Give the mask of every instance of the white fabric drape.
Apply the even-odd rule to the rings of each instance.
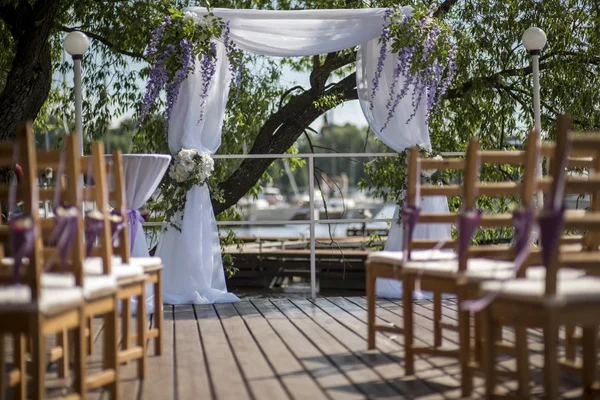
[[[421,106],[414,117],[408,121],[413,112],[412,99],[412,87],[408,93],[399,103],[391,120],[387,122],[386,129],[382,131],[388,117],[388,110],[386,106],[392,87],[395,93],[399,93],[404,85],[404,77],[400,77],[394,88],[393,81],[393,72],[396,62],[395,56],[388,54],[379,83],[379,88],[373,100],[374,108],[370,107],[370,98],[373,86],[373,78],[375,74],[381,45],[377,39],[372,39],[359,49],[357,63],[357,85],[361,107],[370,126],[376,134],[386,145],[399,152],[416,145],[422,145],[431,150],[431,145],[426,118],[425,107]],[[418,239],[447,240],[451,238],[451,226],[446,224],[416,224],[413,238]],[[377,279],[376,286],[376,294],[381,297],[400,298],[402,293],[400,281],[388,279]],[[425,197],[421,204],[422,211],[430,213],[441,213],[448,212],[448,205],[446,197]],[[386,244],[385,250],[398,251],[402,250],[402,229],[398,223],[392,222]],[[398,218],[399,211],[397,206],[394,217],[394,221]]]
[[[371,127],[379,134],[388,112],[385,108],[395,60],[390,55],[386,61],[385,70],[376,99],[375,112],[369,112],[367,103],[370,95],[370,85],[377,62],[379,48],[378,44],[385,8],[372,9],[279,11],[212,9],[215,15],[229,22],[230,36],[239,49],[263,55],[285,57],[318,55],[359,46],[357,65],[357,80],[361,105]],[[159,254],[165,265],[165,302],[170,303],[195,303],[233,301],[237,299],[226,291],[218,243],[217,231],[208,190],[202,187],[192,189],[188,194],[182,231],[169,230],[166,234]],[[221,139],[221,131],[229,89],[230,75],[228,70],[229,64],[222,43],[217,44],[217,68],[204,109],[204,118],[199,121],[201,109],[202,78],[199,68],[183,84],[173,109],[169,127],[169,147],[174,154],[182,148],[193,148],[211,154],[218,149]],[[404,124],[413,107],[405,100],[382,140],[397,151],[414,144],[429,142],[423,104],[416,117],[408,126]],[[207,9],[197,7],[184,9],[203,17]],[[408,15],[412,9],[405,6],[404,10]]]
[[[123,157],[123,169],[126,197],[126,203],[130,209],[137,210],[143,206],[153,194],[160,183],[168,167],[171,156],[158,154],[125,154]],[[130,255],[132,257],[148,257],[149,253],[143,226],[138,222],[134,240]],[[146,287],[146,304],[148,313],[154,313],[154,285],[149,283]],[[137,310],[137,298],[133,297],[131,301],[133,310]],[[130,232],[133,227],[129,226]]]

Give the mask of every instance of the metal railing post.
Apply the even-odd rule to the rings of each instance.
[[[315,227],[315,214],[314,191],[314,157],[309,154],[309,192],[310,214],[310,265],[311,287],[311,298],[316,301],[316,256],[315,252],[316,248]]]

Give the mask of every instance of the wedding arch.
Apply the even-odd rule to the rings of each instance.
[[[398,69],[397,55],[381,58],[381,51],[390,53],[387,43],[381,41],[382,27],[389,9],[379,8],[363,9],[312,10],[277,11],[253,10],[211,9],[210,14],[226,22],[226,40],[215,40],[211,44],[214,55],[213,64],[208,66],[200,60],[195,60],[192,71],[179,84],[174,103],[169,111],[168,142],[171,151],[174,155],[182,149],[191,149],[203,154],[214,155],[221,143],[221,133],[232,76],[228,50],[231,42],[240,50],[268,56],[289,57],[318,55],[353,48],[357,50],[356,73],[358,96],[362,110],[371,128],[384,143],[398,152],[415,145],[431,148],[427,122],[428,102],[415,105],[411,94],[415,86],[403,85],[410,76]],[[180,229],[167,229],[159,254],[164,264],[164,301],[171,304],[233,302],[239,299],[227,290],[220,251],[217,225],[211,203],[210,193],[206,185],[195,185],[188,191]],[[450,228],[436,229],[417,226],[414,237],[437,239],[444,239],[450,237]],[[422,204],[423,212],[448,212],[446,198],[429,199]],[[397,223],[392,223],[388,244],[389,249],[398,250],[401,243],[401,231]],[[210,13],[205,8],[192,7],[184,9],[186,16],[201,19]],[[408,94],[398,100],[394,113],[390,112],[388,103],[393,93],[398,93],[404,89]],[[391,283],[382,283],[381,294],[396,290]],[[409,16],[414,9],[403,7],[400,11]]]

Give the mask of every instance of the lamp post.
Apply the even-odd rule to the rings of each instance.
[[[74,64],[74,80],[75,102],[75,133],[80,137],[80,152],[82,156],[84,152],[83,126],[82,119],[82,95],[81,72],[81,61],[83,56],[88,49],[89,45],[88,37],[84,33],[77,31],[73,31],[67,35],[64,41],[64,49],[72,56]]]
[[[534,112],[534,124],[535,128],[538,132],[538,139],[541,144],[541,125],[540,94],[539,71],[539,59],[541,51],[545,46],[547,42],[547,38],[545,32],[539,28],[535,27],[531,27],[525,31],[522,37],[522,41],[525,48],[531,56],[532,69],[533,75],[533,90]],[[540,207],[543,205],[543,194],[539,191],[537,194],[537,202]],[[540,158],[537,174],[538,178],[542,176],[542,158]]]

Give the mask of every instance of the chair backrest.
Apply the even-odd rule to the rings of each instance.
[[[38,152],[39,169],[53,168],[56,187],[41,189],[41,196],[42,200],[53,202],[53,209],[66,205],[77,208],[77,220],[68,265],[60,265],[58,255],[59,249],[56,242],[47,241],[44,251],[45,259],[53,264],[48,267],[68,268],[69,272],[74,273],[77,285],[83,285],[84,273],[84,264],[87,254],[84,240],[86,229],[86,222],[84,214],[84,202],[94,202],[99,209],[106,209],[108,202],[105,193],[106,180],[103,147],[96,143],[92,144],[92,157],[82,157],[79,153],[79,136],[68,135],[66,139],[65,154],[61,155],[61,151],[55,150]],[[100,256],[103,261],[103,270],[104,274],[110,274],[112,250],[110,246],[110,227],[107,216],[103,213],[97,215],[92,214],[87,218],[98,218],[104,221],[98,231],[97,246],[90,255]],[[43,230],[47,237],[52,235],[56,227],[56,215],[42,220]],[[85,187],[83,183],[86,176],[93,176],[93,183],[90,179]]]
[[[550,171],[550,189],[544,212],[540,217],[540,222],[542,234],[542,250],[544,264],[547,270],[545,291],[546,295],[552,295],[556,293],[557,279],[557,273],[563,262],[559,256],[560,248],[556,244],[564,229],[581,229],[589,232],[585,236],[588,240],[589,247],[586,253],[588,260],[600,260],[600,251],[598,251],[598,234],[600,230],[600,175],[595,168],[600,166],[599,160],[600,150],[600,134],[576,134],[571,131],[571,120],[566,116],[562,115],[557,119],[556,144]],[[579,212],[573,213],[568,212],[562,213],[564,198],[567,193],[592,193],[591,210],[583,213]],[[588,177],[566,177],[566,168],[569,162],[569,155],[587,156],[588,166],[594,167],[595,171],[589,171]]]
[[[537,133],[531,131],[528,142],[535,143],[535,147],[529,146],[526,151],[499,150],[495,151],[479,150],[479,143],[477,139],[470,140],[466,159],[453,158],[444,160],[420,158],[418,149],[413,149],[409,160],[407,202],[409,206],[419,206],[419,196],[458,196],[462,197],[461,207],[463,211],[473,210],[478,196],[496,197],[511,196],[521,196],[523,206],[531,206],[533,199],[533,194],[536,190],[535,169],[539,154],[539,146],[537,146]],[[478,180],[478,173],[479,167],[484,164],[524,166],[528,172],[524,174],[522,182],[482,182]],[[464,171],[463,184],[437,185],[420,183],[420,171],[423,169]],[[511,227],[513,223],[513,213],[492,213],[482,215],[477,226],[481,228],[498,227]],[[437,213],[420,213],[418,223],[457,223],[460,217],[460,212]],[[408,251],[416,249],[427,249],[435,247],[456,249],[459,241],[449,240],[440,246],[436,241],[413,239],[408,246]],[[479,255],[478,250],[471,248],[473,255]],[[498,249],[497,253],[506,253],[506,249]],[[461,262],[461,269],[466,268],[466,263]],[[486,249],[486,254],[490,254],[490,250]],[[504,254],[505,258],[511,255]]]
[[[16,161],[19,165],[22,173],[18,182],[15,195],[22,204],[23,215],[29,217],[34,230],[33,249],[31,253],[26,256],[30,261],[23,263],[22,268],[17,272],[18,278],[23,278],[31,290],[32,301],[37,300],[40,295],[40,280],[43,260],[42,253],[42,244],[40,231],[39,210],[39,193],[37,185],[37,170],[35,146],[35,138],[32,123],[28,121],[18,125],[16,139],[0,143],[0,167],[13,168]],[[0,185],[0,197],[3,204],[8,207],[12,206],[9,199],[11,182]],[[3,244],[10,245],[11,235],[9,226],[3,225],[0,234]],[[4,283],[14,279],[11,273],[10,278],[4,275],[0,278]],[[15,150],[17,150],[17,156],[15,161]],[[7,208],[9,213],[13,211]]]

